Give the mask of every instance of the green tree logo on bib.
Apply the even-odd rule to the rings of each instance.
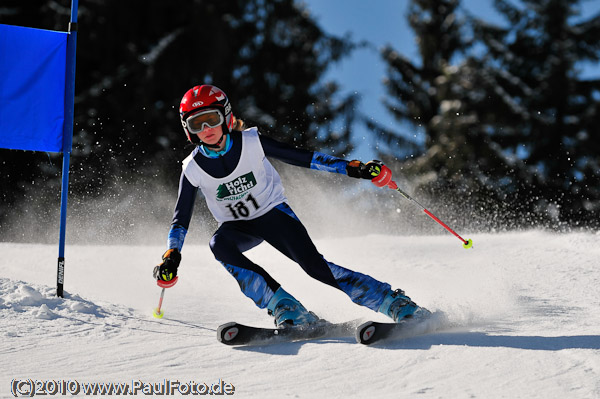
[[[252,171],[246,174],[238,177],[230,182],[224,183],[218,186],[217,191],[217,200],[221,201],[226,199],[229,200],[235,200],[240,199],[252,188],[256,185],[256,180]]]

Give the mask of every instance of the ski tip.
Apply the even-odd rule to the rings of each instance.
[[[235,343],[235,339],[238,335],[239,329],[236,322],[231,322],[222,325],[218,327],[217,332],[217,339],[222,343],[228,345],[232,345]]]
[[[369,344],[374,336],[376,331],[376,327],[373,322],[367,322],[357,327],[355,337],[357,342],[365,345]]]
[[[157,308],[156,307],[153,311],[153,317],[155,318],[162,319],[164,315],[164,311],[160,310]]]

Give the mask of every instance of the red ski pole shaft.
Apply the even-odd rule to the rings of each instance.
[[[157,313],[160,313],[160,310],[162,306],[165,290],[165,288],[162,288],[160,297],[157,309]]]
[[[161,310],[164,297],[165,289],[174,286],[178,280],[178,279],[177,275],[176,277],[169,281],[167,281],[157,280],[157,285],[162,288],[160,297],[158,305],[158,307],[153,310],[153,316],[156,318],[162,318],[164,314]]]
[[[464,244],[468,244],[468,241],[464,239],[452,229],[443,222],[433,214],[431,212],[424,208],[424,212],[451,233],[461,240]]]
[[[417,201],[401,189],[400,189],[394,181],[390,181],[388,187],[397,191],[404,197],[409,200],[414,202],[422,208],[425,214],[426,214],[463,242],[463,246],[465,249],[472,248],[473,244],[471,239],[466,240],[464,239],[452,229]]]
[[[161,318],[164,316],[164,312],[161,311],[164,295],[165,291],[165,287],[163,287],[161,291],[160,299],[159,300],[158,307],[153,310],[153,316],[160,319]]]

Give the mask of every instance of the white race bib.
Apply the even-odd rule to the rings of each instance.
[[[235,220],[254,219],[266,213],[277,205],[286,201],[280,176],[265,156],[264,151],[260,143],[257,127],[253,127],[242,132],[242,147],[240,159],[236,168],[230,175],[222,178],[215,178],[206,173],[194,160],[199,148],[195,149],[183,162],[183,170],[187,179],[195,186],[200,188],[205,197],[209,209],[219,223]]]

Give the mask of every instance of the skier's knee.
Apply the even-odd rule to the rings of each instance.
[[[330,269],[325,267],[311,267],[309,268],[304,268],[305,272],[311,277],[323,283],[327,284],[336,288],[339,288],[338,284]]]
[[[209,244],[210,248],[214,255],[218,259],[222,259],[227,253],[231,251],[232,247],[232,243],[228,238],[224,236],[219,234],[215,234],[211,239]]]

